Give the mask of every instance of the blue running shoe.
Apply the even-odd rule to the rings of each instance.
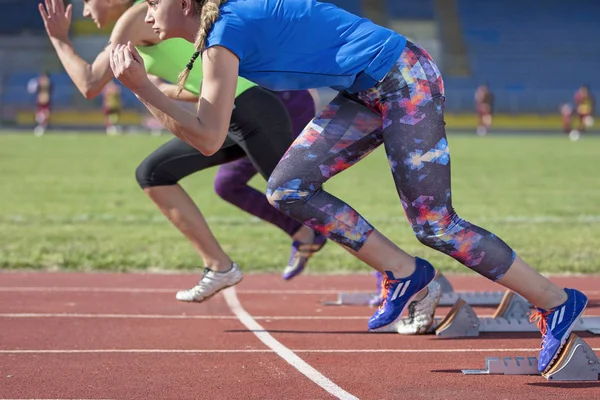
[[[292,244],[291,252],[288,265],[284,270],[282,277],[285,280],[289,280],[300,274],[305,269],[308,262],[314,253],[319,252],[326,243],[327,237],[316,231],[312,243],[302,243],[295,240]]]
[[[538,369],[542,374],[551,367],[553,362],[558,356],[563,346],[565,345],[574,326],[585,309],[588,301],[587,297],[581,292],[577,290],[564,288],[568,296],[567,301],[551,310],[538,309],[530,317],[530,322],[536,322],[542,334],[542,345],[538,361]]]
[[[376,331],[393,323],[400,317],[412,297],[427,286],[433,280],[435,275],[435,271],[432,265],[428,262],[420,258],[416,257],[416,268],[412,275],[406,278],[396,279],[390,271],[385,271],[385,274],[382,285],[383,293],[382,292],[383,302],[373,316],[369,320],[368,325],[369,331]]]

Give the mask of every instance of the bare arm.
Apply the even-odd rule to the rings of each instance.
[[[117,46],[111,56],[111,67],[117,77],[126,86],[131,89],[157,119],[176,136],[192,145],[205,155],[212,155],[221,147],[227,135],[234,103],[239,63],[238,58],[230,51],[223,47],[211,47],[202,54],[203,74],[203,82],[196,115],[189,112],[179,107],[150,82],[147,77],[143,65],[143,61],[133,46],[129,44],[128,46]]]
[[[160,78],[154,75],[148,74],[148,77],[153,84],[164,94],[168,97],[174,100],[196,103],[199,99],[197,95],[191,92],[184,89],[178,96],[177,93],[178,89],[176,85],[166,82]]]
[[[92,64],[88,63],[75,52],[68,36],[68,32],[71,21],[72,5],[68,5],[65,11],[63,0],[47,0],[47,9],[40,3],[39,10],[49,37],[64,68],[82,95],[88,99],[98,96],[104,87],[113,77],[109,62],[110,52],[116,44],[123,44],[131,41],[136,44],[149,34],[153,34],[151,28],[144,23],[145,5],[141,4],[134,6],[123,14],[113,29],[108,46],[98,55]]]

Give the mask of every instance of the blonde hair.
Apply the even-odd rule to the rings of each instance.
[[[197,0],[195,4],[201,4],[199,13],[200,19],[200,24],[194,45],[196,50],[191,57],[191,58],[185,69],[178,75],[178,88],[177,97],[184,88],[185,83],[193,67],[195,61],[205,48],[208,35],[214,24],[220,16],[220,7],[228,0]]]

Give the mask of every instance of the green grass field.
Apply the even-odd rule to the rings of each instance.
[[[166,220],[138,187],[134,177],[135,168],[146,155],[170,137],[131,136],[113,137],[87,134],[49,135],[39,138],[26,134],[0,134],[0,268],[134,270],[146,269],[177,270],[198,268],[200,262],[189,244]],[[491,231],[501,237],[525,259],[541,271],[557,273],[592,273],[600,271],[600,137],[585,137],[577,143],[558,136],[492,136],[482,138],[464,135],[450,135],[454,206],[462,217]],[[328,190],[347,201],[380,230],[409,252],[429,259],[443,271],[468,272],[466,268],[450,258],[424,247],[414,238],[395,192],[383,151],[379,150],[359,164],[327,183]],[[197,202],[226,251],[248,271],[279,271],[288,260],[290,239],[275,227],[256,220],[221,200],[213,192],[212,181],[216,168],[187,178],[181,183]],[[365,266],[331,242],[310,264],[310,272],[368,271]],[[252,183],[263,190],[266,183],[259,176]]]

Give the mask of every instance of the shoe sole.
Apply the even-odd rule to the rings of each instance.
[[[435,321],[435,311],[438,307],[441,296],[441,287],[438,283],[437,293],[433,310],[434,310],[431,316],[429,324],[422,326],[414,332],[408,333],[404,333],[398,332],[399,334],[406,335],[420,335],[428,333],[431,327]],[[429,286],[435,279],[427,285]],[[426,297],[429,296],[429,292]]]
[[[550,361],[545,369],[541,373],[543,374],[549,371],[553,365],[555,361],[559,356],[562,350],[567,342],[570,335],[577,321],[581,316],[585,310],[587,306],[589,299],[587,299],[581,311],[577,316],[569,328],[565,333],[561,339],[561,343],[558,349]]]
[[[176,299],[176,300],[187,303],[200,303],[204,302],[208,300],[223,290],[236,285],[240,283],[243,279],[243,275],[242,278],[238,281],[232,284],[223,287],[219,289],[212,294],[199,300],[194,299],[192,300],[182,300]]]
[[[290,274],[284,275],[282,277],[283,280],[290,280],[303,272],[306,267],[306,265],[312,256],[316,253],[322,250],[326,243],[327,243],[327,239],[318,249],[312,252],[308,255],[303,267],[292,271]]]
[[[372,332],[378,332],[385,331],[389,331],[385,328],[398,322],[401,318],[404,312],[408,306],[413,300],[416,295],[417,294],[422,290],[428,286],[435,278],[435,272],[432,278],[424,287],[420,289],[407,301],[396,319],[389,323],[380,327],[374,329],[370,329],[367,331]]]
[[[435,320],[435,311],[437,308],[439,304],[440,298],[441,300],[441,287],[438,283],[438,288],[436,297],[435,302],[434,310],[432,314],[430,319],[430,323],[422,328],[422,329],[418,330],[416,334],[424,334],[428,333],[431,327],[434,324]],[[435,281],[435,279],[431,281]]]

